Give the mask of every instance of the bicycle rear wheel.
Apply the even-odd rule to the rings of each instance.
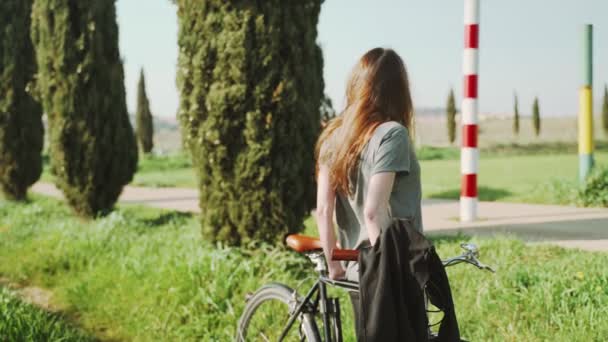
[[[290,316],[302,299],[296,295],[294,290],[282,284],[274,284],[264,285],[249,299],[238,324],[236,337],[236,341],[242,342],[263,341],[261,342],[277,341],[286,326]],[[312,315],[307,313],[301,313],[294,323],[284,339],[286,341],[303,341],[316,342],[320,340],[316,324]]]

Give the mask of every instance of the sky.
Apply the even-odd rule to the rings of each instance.
[[[521,114],[530,114],[534,97],[539,97],[541,115],[576,115],[578,108],[578,91],[583,81],[583,24],[594,24],[594,90],[595,114],[599,113],[604,84],[608,83],[608,0],[481,0],[480,28],[479,103],[481,113],[500,114],[512,113],[514,92],[518,95]],[[324,52],[326,93],[331,97],[337,110],[342,109],[346,81],[351,68],[366,51],[377,46],[393,48],[401,55],[408,69],[414,102],[417,108],[444,107],[449,90],[453,88],[458,99],[462,95],[463,0],[325,0],[319,20],[318,41]],[[131,112],[135,111],[137,82],[141,67],[145,69],[147,89],[153,115],[165,117],[176,117],[179,96],[175,84],[177,52],[177,22],[175,6],[168,0],[146,0],[145,6],[141,0],[117,0],[117,9],[120,32],[120,47],[124,62],[128,105]]]

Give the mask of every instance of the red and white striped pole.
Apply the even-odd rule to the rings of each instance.
[[[477,178],[479,153],[477,148],[478,126],[478,57],[479,35],[479,0],[464,0],[464,20],[465,28],[464,47],[463,66],[464,82],[463,97],[461,109],[462,138],[461,159],[461,178],[460,217],[461,221],[474,221],[477,217]]]

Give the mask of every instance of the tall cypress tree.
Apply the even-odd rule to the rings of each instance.
[[[179,116],[183,133],[197,171],[200,188],[200,201],[203,234],[208,240],[239,244],[254,240],[281,241],[285,234],[300,229],[314,202],[314,145],[319,132],[321,103],[323,98],[322,53],[316,42],[318,19],[322,0],[285,1],[281,0],[255,1],[233,0],[177,0],[179,24],[178,86],[181,94]]]
[[[518,135],[519,134],[520,124],[518,106],[518,98],[516,93],[514,96],[514,114],[513,131],[515,135]]]
[[[153,117],[150,110],[148,98],[146,92],[144,72],[142,68],[138,85],[137,109],[136,114],[136,128],[137,138],[141,149],[144,153],[148,153],[152,152],[153,146],[153,136],[154,132],[153,123]]]
[[[534,131],[536,136],[539,136],[541,127],[540,116],[539,106],[538,99],[539,98],[535,97],[533,105],[532,113],[533,125]]]
[[[124,185],[130,182],[137,166],[137,147],[135,137],[128,117],[125,96],[123,68],[118,47],[118,31],[114,0],[83,1],[79,0],[35,0],[32,15],[32,39],[34,43],[39,67],[38,88],[49,120],[51,165],[57,186],[62,190],[68,202],[79,215],[92,216],[106,213],[111,210],[121,192]]]
[[[35,60],[33,47],[29,35],[32,0],[1,0],[0,5],[0,190],[6,198],[14,200],[21,200],[25,199],[27,188],[39,179],[42,169],[41,151],[43,146],[43,136],[42,111],[40,106],[28,91],[28,84],[32,79],[35,72]]]
[[[602,126],[605,134],[608,135],[608,86],[606,85],[605,84],[603,101],[602,112]]]
[[[448,139],[451,145],[454,143],[456,135],[456,113],[457,109],[456,108],[454,94],[453,89],[451,89],[448,97],[446,109],[447,121],[446,119],[447,125]]]

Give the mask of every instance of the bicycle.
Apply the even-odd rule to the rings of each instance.
[[[237,326],[236,341],[292,341],[296,340],[314,342],[342,342],[342,329],[340,313],[340,303],[338,298],[329,298],[327,292],[328,285],[349,291],[359,291],[358,283],[346,280],[335,280],[328,278],[326,262],[319,239],[297,234],[287,236],[286,244],[292,249],[307,256],[313,263],[318,274],[318,278],[312,287],[303,298],[293,289],[281,283],[271,283],[263,286],[253,294],[246,298],[247,303]],[[464,243],[460,245],[465,251],[462,255],[441,261],[447,267],[464,262],[489,271],[494,272],[491,267],[481,263],[478,259],[479,251],[476,245]],[[333,249],[332,254],[332,260],[342,260],[357,261],[358,250]],[[270,328],[272,323],[279,324],[280,330]],[[434,337],[430,327],[436,324],[429,324],[429,338]],[[319,318],[323,330],[319,330],[316,318]],[[298,329],[292,329],[295,322],[298,321]],[[259,311],[264,305],[265,311]]]

